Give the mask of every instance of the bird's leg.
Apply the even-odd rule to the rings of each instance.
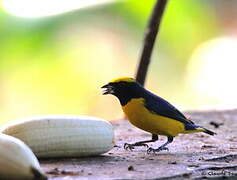
[[[124,145],[124,149],[127,150],[131,150],[131,152],[134,148],[134,146],[144,146],[148,148],[149,146],[146,144],[144,143],[147,143],[154,142],[158,140],[158,135],[154,134],[152,134],[152,139],[150,140],[135,142],[137,143],[131,144],[125,143]]]
[[[150,147],[147,151],[148,154],[152,152],[155,153],[155,152],[159,152],[163,150],[167,150],[168,151],[169,150],[166,146],[172,142],[174,138],[171,136],[166,137],[168,138],[167,142],[162,145],[156,149],[154,149]]]

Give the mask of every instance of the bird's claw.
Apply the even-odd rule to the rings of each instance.
[[[148,148],[150,147],[146,144],[141,143],[137,143],[131,144],[125,143],[124,145],[124,149],[127,150],[128,150],[132,151],[134,148],[134,146],[143,146],[147,148]]]
[[[150,147],[146,144],[142,143],[135,143],[134,146],[143,146],[147,148],[148,148]]]
[[[150,148],[152,147],[148,148],[147,152],[148,154],[153,153],[159,152],[165,150],[169,151],[170,150],[166,147],[162,147],[162,146],[156,149]]]
[[[130,144],[126,143],[124,145],[124,149],[127,150],[128,150],[132,151],[134,148],[134,144]]]

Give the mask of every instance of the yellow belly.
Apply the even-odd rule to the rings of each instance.
[[[124,106],[122,106],[122,108],[128,119],[133,125],[145,131],[155,134],[170,136],[176,136],[180,133],[181,133],[185,131],[183,123],[176,120],[165,117],[152,113],[144,107],[144,99],[142,98],[135,98],[137,99],[133,99],[130,101]]]

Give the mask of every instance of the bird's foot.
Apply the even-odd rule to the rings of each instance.
[[[124,145],[124,149],[127,150],[128,150],[132,151],[134,148],[134,144],[130,144],[126,143]]]
[[[135,147],[136,146],[143,146],[147,148],[150,147],[146,144],[142,143],[137,143],[131,144],[125,143],[124,145],[124,149],[127,150],[128,150],[132,151]]]
[[[169,149],[167,147],[163,146],[160,147],[156,149],[150,148],[152,147],[148,148],[147,152],[148,154],[153,153],[159,152],[165,150],[169,151]]]

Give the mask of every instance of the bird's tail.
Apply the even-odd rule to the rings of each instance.
[[[184,133],[189,133],[202,132],[206,133],[210,135],[215,135],[216,133],[203,127],[193,124],[188,124],[187,126],[186,124],[186,129]]]
[[[202,127],[198,127],[204,130],[203,131],[203,132],[208,134],[211,135],[215,135],[216,133],[212,131]]]
[[[205,128],[200,126],[199,125],[196,129],[201,131],[199,132],[203,132],[208,134],[212,136],[216,134],[216,133]]]

